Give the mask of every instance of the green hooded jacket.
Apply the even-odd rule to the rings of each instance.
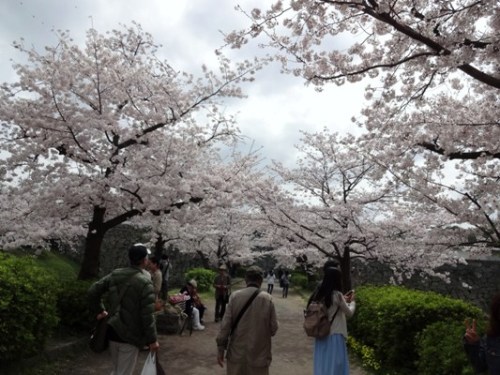
[[[88,291],[90,313],[94,317],[105,309],[109,315],[108,323],[124,341],[141,348],[157,341],[156,325],[154,315],[154,304],[155,298],[151,276],[139,267],[132,266],[130,267],[117,269],[93,284]],[[119,299],[123,289],[127,288],[120,303]]]

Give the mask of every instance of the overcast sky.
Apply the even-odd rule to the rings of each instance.
[[[138,22],[162,47],[158,53],[177,69],[197,74],[201,65],[214,60],[214,50],[224,44],[221,31],[226,32],[246,26],[248,20],[233,8],[239,3],[244,9],[250,10],[260,4],[271,4],[269,0],[84,0],[0,0],[0,12],[2,19],[0,26],[0,82],[13,81],[16,77],[12,69],[12,61],[22,61],[22,56],[12,46],[12,42],[24,38],[25,46],[32,46],[41,51],[46,45],[55,45],[57,38],[52,30],[69,30],[72,37],[79,42],[83,42],[87,30],[92,27],[103,33],[122,24],[128,25],[133,21]],[[325,127],[340,132],[356,132],[350,118],[359,114],[363,101],[363,94],[360,85],[331,86],[318,94],[313,87],[306,86],[300,78],[280,74],[277,66],[272,66],[257,74],[257,81],[243,87],[249,98],[228,104],[227,112],[236,113],[239,126],[249,145],[254,142],[254,148],[262,148],[261,152],[266,161],[276,159],[292,167],[295,159],[294,145],[299,142],[299,130],[316,131]],[[248,49],[244,51],[236,50],[231,52],[231,57],[239,59],[259,51]]]

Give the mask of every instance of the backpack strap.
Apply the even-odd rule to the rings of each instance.
[[[330,325],[332,324],[339,310],[340,306],[338,306],[331,320],[330,321]]]
[[[260,293],[260,289],[257,289],[247,301],[243,308],[240,311],[231,328],[229,336],[231,336],[238,324],[243,315],[256,297]]]

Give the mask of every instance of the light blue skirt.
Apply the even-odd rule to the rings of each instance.
[[[315,339],[314,356],[314,375],[349,375],[349,362],[346,345],[346,341],[343,335],[339,334],[333,334],[324,339]]]

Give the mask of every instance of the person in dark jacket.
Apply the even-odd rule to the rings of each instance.
[[[215,291],[215,322],[219,322],[223,317],[225,313],[226,308],[231,290],[231,279],[227,272],[227,266],[223,264],[219,266],[219,274],[214,278],[213,284]]]
[[[108,317],[108,328],[107,333],[111,357],[113,362],[113,374],[120,375],[132,374],[136,365],[139,350],[146,346],[152,351],[157,351],[159,346],[154,315],[154,308],[155,296],[151,276],[147,270],[149,249],[141,244],[136,244],[129,249],[128,254],[130,263],[129,267],[117,269],[93,284],[88,291],[90,313],[98,320]],[[103,303],[103,297],[107,294],[107,307]]]
[[[487,370],[490,375],[500,375],[500,292],[494,295],[491,304],[489,318],[489,325],[485,336],[480,338],[477,332],[476,323],[474,319],[471,325],[466,321],[466,332],[464,338],[464,348],[470,362],[476,373],[485,373]]]

